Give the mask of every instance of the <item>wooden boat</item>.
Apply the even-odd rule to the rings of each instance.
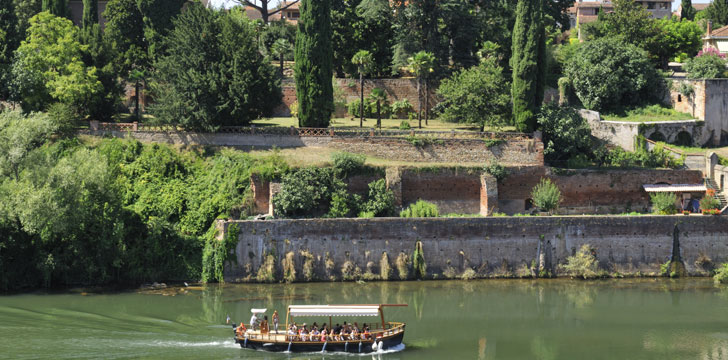
[[[287,312],[286,325],[279,333],[272,331],[261,333],[261,330],[248,330],[243,334],[236,333],[234,341],[244,348],[280,352],[330,352],[369,353],[389,349],[402,344],[405,330],[405,323],[399,322],[388,322],[384,320],[383,308],[393,306],[408,306],[401,304],[379,304],[377,305],[290,305]],[[351,323],[356,317],[379,317],[376,323],[369,323],[370,331],[370,336],[338,341],[330,334],[324,341],[319,335],[316,339],[303,339],[298,335],[288,335],[287,330],[292,321],[297,318],[328,317],[328,329],[333,329],[332,317],[344,317],[339,323],[347,322]]]

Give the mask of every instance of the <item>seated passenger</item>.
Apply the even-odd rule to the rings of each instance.
[[[341,331],[341,327],[340,324],[337,323],[335,327],[333,329],[333,337],[335,341],[341,341],[340,335]]]
[[[357,328],[355,326],[352,330],[349,338],[351,339],[349,340],[357,340],[358,338],[358,333],[359,333]]]

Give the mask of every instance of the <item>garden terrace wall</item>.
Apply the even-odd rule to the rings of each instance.
[[[728,145],[728,79],[714,79],[688,80],[675,78],[670,93],[669,103],[677,110],[682,112],[689,113],[701,120],[705,120],[704,134],[703,139],[706,140],[697,144],[701,145],[708,143],[711,145]],[[680,93],[680,83],[688,84],[692,89],[692,94],[685,95]]]
[[[411,258],[416,242],[422,241],[428,277],[442,278],[472,269],[481,277],[499,277],[531,274],[526,268],[539,258],[538,253],[541,247],[545,269],[555,274],[561,274],[560,266],[585,243],[594,248],[601,268],[609,273],[658,275],[661,264],[671,259],[675,243],[679,244],[679,255],[691,275],[707,275],[714,265],[728,260],[728,218],[723,216],[679,216],[522,217],[435,219],[332,219],[253,221],[218,221],[220,239],[232,224],[239,228],[239,237],[232,261],[226,263],[224,274],[226,281],[253,281],[265,257],[271,255],[276,259],[275,276],[280,280],[283,272],[281,262],[291,252],[297,280],[336,280],[360,273],[379,275],[384,252],[389,259],[388,266],[394,270],[391,278],[398,278],[397,257]]]
[[[426,131],[364,130],[337,129],[226,127],[215,133],[202,133],[175,131],[166,131],[136,123],[122,124],[109,124],[92,122],[90,130],[80,130],[81,134],[100,136],[128,137],[144,142],[168,143],[178,145],[198,145],[227,146],[248,149],[288,148],[305,147],[327,147],[344,151],[354,152],[389,160],[415,162],[477,163],[482,164],[494,160],[504,165],[544,165],[543,144],[539,137],[535,137],[530,134],[518,133],[430,132]],[[426,143],[419,146],[412,144],[415,140]]]

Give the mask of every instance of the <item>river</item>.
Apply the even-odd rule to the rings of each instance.
[[[363,356],[367,359],[641,359],[728,359],[728,289],[714,286],[710,279],[623,279],[587,282],[567,280],[489,280],[466,282],[452,281],[288,284],[264,285],[229,285],[99,294],[74,292],[59,294],[26,294],[0,297],[0,358],[5,359],[128,359],[356,359],[359,355],[315,354],[273,354],[242,349],[233,343],[231,327],[225,324],[226,315],[237,321],[249,321],[251,307],[277,309],[285,322],[285,309],[288,304],[408,303],[407,308],[388,308],[385,314],[389,320],[406,322],[405,349],[397,352]]]

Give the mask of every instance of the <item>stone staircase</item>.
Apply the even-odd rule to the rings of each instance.
[[[713,179],[707,177],[705,181],[707,188],[715,190],[715,197],[719,200],[721,204],[719,208],[723,210],[722,211],[724,214],[728,208],[728,201],[725,196],[721,192],[721,191],[718,186]]]

